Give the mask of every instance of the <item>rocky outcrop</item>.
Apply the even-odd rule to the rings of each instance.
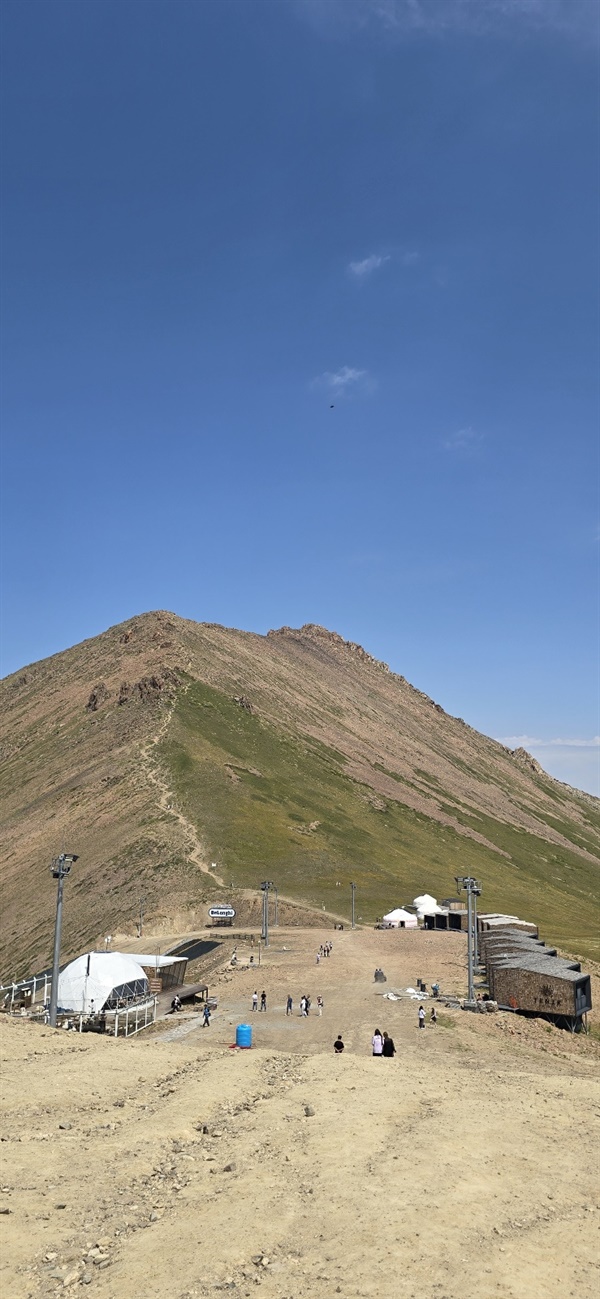
[[[514,759],[523,766],[527,767],[536,774],[546,775],[544,770],[537,760],[523,747],[519,747],[511,752]]]
[[[94,687],[89,696],[87,703],[85,707],[87,712],[96,712],[106,700],[110,697],[110,693],[105,683],[101,681],[99,684]]]
[[[267,636],[271,638],[280,637],[304,642],[309,641],[334,649],[340,649],[353,655],[362,662],[367,663],[379,670],[386,673],[390,672],[389,665],[369,654],[362,646],[357,643],[346,640],[338,633],[329,631],[318,624],[304,624],[299,630],[286,626],[268,631]]]
[[[123,682],[120,687],[118,701],[120,706],[133,702],[152,703],[164,698],[171,699],[179,684],[179,674],[175,670],[165,667],[160,673],[142,677],[138,682],[134,683]]]

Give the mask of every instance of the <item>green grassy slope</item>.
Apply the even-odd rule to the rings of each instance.
[[[350,879],[356,881],[358,914],[367,922],[425,889],[441,898],[454,891],[453,875],[473,872],[484,882],[484,910],[507,910],[537,921],[545,938],[571,951],[597,959],[599,952],[593,901],[597,867],[576,853],[475,810],[465,802],[458,815],[454,798],[447,808],[463,824],[481,832],[499,853],[402,804],[403,777],[397,778],[398,799],[380,798],[349,775],[344,754],[285,724],[286,729],[246,711],[223,692],[192,679],[178,698],[160,755],[177,798],[226,879],[239,887],[256,887],[262,878],[273,878],[281,892],[342,914],[347,911]],[[580,845],[595,850],[600,817],[590,804],[585,826],[577,831]],[[557,791],[556,814],[547,821],[576,842],[572,824],[561,820],[561,794]],[[444,790],[435,790],[444,807]]]

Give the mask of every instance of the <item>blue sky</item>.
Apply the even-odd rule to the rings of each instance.
[[[487,733],[525,743],[555,775],[598,793],[598,167],[598,8],[581,0],[203,0],[3,1],[3,632],[5,673],[153,607],[253,630],[314,620],[357,640],[445,706]]]

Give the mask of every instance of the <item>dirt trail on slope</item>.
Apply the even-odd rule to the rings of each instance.
[[[272,1299],[355,1299],[564,1299],[596,1299],[598,1180],[592,1128],[598,1101],[596,1044],[510,1015],[482,1016],[446,1011],[438,1027],[417,1030],[415,1001],[388,1002],[382,993],[422,978],[460,989],[464,976],[464,939],[448,934],[333,930],[278,933],[262,962],[258,988],[267,990],[267,1014],[251,1014],[250,1001],[259,971],[225,970],[217,983],[218,1007],[210,1030],[195,1024],[174,1040],[139,1038],[127,1042],[51,1031],[16,1022],[0,1023],[3,1042],[2,1180],[4,1293],[18,1299],[82,1293],[102,1299],[199,1299],[221,1292]],[[392,1033],[399,1052],[393,1060],[372,1059],[370,1042],[375,1025]],[[252,1019],[255,1048],[244,1053],[229,1049],[239,1020]],[[313,996],[313,1013],[305,1020],[296,1013],[302,991]],[[316,947],[333,937],[333,954],[316,966]],[[331,1045],[340,1030],[347,1045],[343,1057],[335,1058]],[[374,967],[384,967],[387,985],[373,983]],[[284,1014],[287,992],[294,996],[294,1015]],[[317,994],[324,998],[324,1016],[314,1014]]]
[[[173,705],[171,705],[163,718],[155,735],[143,745],[140,751],[140,758],[149,780],[158,793],[158,806],[176,822],[182,831],[188,857],[199,869],[204,874],[220,886],[224,887],[224,879],[208,866],[205,851],[199,839],[194,825],[174,803],[158,758],[156,751],[159,744],[165,736],[171,720]]]

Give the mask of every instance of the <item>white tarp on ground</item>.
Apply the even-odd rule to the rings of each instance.
[[[438,905],[436,900],[432,895],[425,894],[417,897],[413,900],[413,906],[416,907],[418,919],[422,920],[425,914],[429,915],[434,914],[447,914],[447,908],[443,908]]]
[[[392,927],[397,927],[414,928],[418,927],[417,917],[413,914],[404,910],[403,908],[397,908],[383,916],[383,923]]]
[[[89,952],[78,958],[65,967],[59,977],[58,994],[58,1007],[81,1015],[101,1011],[103,1007],[113,1008],[113,1004],[122,1003],[147,995],[149,990],[148,980],[136,957],[116,952]]]

